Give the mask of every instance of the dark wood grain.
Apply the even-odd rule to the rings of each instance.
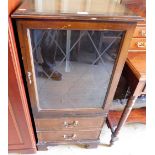
[[[37,143],[37,147],[39,151],[45,151],[49,149],[46,147],[50,146],[65,145],[69,145],[69,144],[73,145],[77,145],[82,148],[89,148],[87,149],[93,148],[97,148],[97,147],[100,143],[99,139],[95,139],[97,140],[85,140],[71,141],[59,141],[45,142],[44,141],[40,142]]]
[[[67,143],[69,141],[77,141],[82,139],[83,140],[94,140],[98,139],[100,134],[100,130],[94,130],[88,129],[90,130],[86,130],[72,131],[47,131],[42,132],[38,131],[37,134],[38,138],[40,142],[43,141],[47,142],[52,141],[60,141],[64,142],[63,141]],[[66,138],[64,137],[66,134]],[[75,138],[74,136],[75,134]]]
[[[37,130],[39,131],[43,131],[47,130],[45,131],[54,130],[79,130],[93,128],[102,128],[104,121],[104,117],[67,117],[69,118],[53,119],[54,118],[50,119],[36,119],[35,121]],[[77,125],[73,125],[75,124],[76,121],[77,123]],[[66,122],[66,126],[65,124]]]
[[[27,34],[27,28],[43,28],[45,29],[51,27],[49,28],[66,29],[74,29],[89,30],[87,29],[94,30],[105,30],[103,29],[121,30],[126,31],[125,35],[123,39],[120,47],[119,52],[111,78],[108,91],[107,92],[107,96],[105,100],[102,108],[76,109],[65,109],[59,110],[47,109],[49,110],[38,109],[38,105],[37,107],[38,101],[36,91],[36,86],[34,85],[30,85],[28,84],[29,93],[31,101],[31,104],[34,116],[35,119],[40,118],[54,118],[52,117],[58,118],[65,117],[88,116],[86,117],[95,116],[101,116],[106,117],[107,114],[109,110],[110,104],[114,95],[121,73],[124,64],[127,56],[127,52],[130,41],[136,25],[135,23],[131,24],[132,23],[112,23],[104,22],[100,23],[90,22],[84,22],[62,21],[46,21],[43,25],[42,21],[36,20],[35,21],[29,20],[17,20],[18,31],[19,35],[20,45],[22,50],[23,60],[26,73],[28,71],[29,71],[33,73],[33,81],[35,84],[35,76],[33,68],[34,67],[30,65],[31,63],[32,57],[29,51],[29,48]]]
[[[24,2],[12,15],[13,18],[25,18],[30,19],[28,18],[35,19],[51,19],[72,20],[77,20],[106,21],[121,21],[127,22],[132,21],[130,22],[140,21],[144,21],[141,17],[136,15],[132,12],[122,5],[112,0],[97,0],[88,1],[84,0],[80,1],[76,0],[72,1],[73,0],[65,1],[66,2],[54,0],[51,3],[51,0],[42,1],[42,3],[37,0],[36,1],[32,0],[28,0],[30,1],[24,1]]]

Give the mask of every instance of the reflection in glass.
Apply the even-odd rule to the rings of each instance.
[[[123,32],[119,31],[94,31],[72,30],[54,30],[50,29],[46,30],[36,30],[32,29],[34,30],[30,30],[31,43],[33,55],[33,59],[36,77],[37,89],[38,94],[39,98],[39,105],[41,109],[53,109],[76,108],[97,108],[102,107],[109,83],[113,67],[118,53],[121,40]]]

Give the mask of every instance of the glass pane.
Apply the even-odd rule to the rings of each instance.
[[[30,36],[34,66],[36,78],[36,82],[39,101],[39,105],[41,109],[54,109],[77,108],[97,108],[102,107],[109,83],[112,72],[113,67],[118,53],[121,40],[123,33],[122,31],[101,31],[71,30],[57,30],[49,29],[47,30],[31,29],[28,34]]]

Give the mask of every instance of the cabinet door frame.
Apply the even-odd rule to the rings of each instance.
[[[106,117],[116,89],[120,76],[127,57],[128,49],[136,24],[135,22],[99,22],[77,21],[72,21],[66,20],[68,21],[60,20],[62,21],[54,20],[27,20],[19,19],[16,21],[18,32],[20,45],[22,54],[22,58],[24,65],[25,73],[30,72],[32,73],[32,83],[34,83],[35,84],[30,84],[26,76],[27,81],[27,85],[28,87],[31,104],[32,109],[34,117],[35,118],[59,117],[70,116],[93,116],[102,115]],[[39,103],[36,91],[36,87],[35,86],[36,84],[33,64],[32,60],[32,54],[29,50],[29,39],[27,34],[27,30],[30,29],[49,29],[49,28],[65,30],[69,29],[88,30],[113,30],[124,31],[125,33],[124,37],[122,39],[117,58],[114,65],[111,77],[107,91],[102,108],[88,108],[78,109],[76,108],[75,110],[71,109],[65,109],[59,110],[55,109],[49,110],[43,110],[38,108],[37,104]]]

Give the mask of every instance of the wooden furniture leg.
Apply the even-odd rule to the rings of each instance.
[[[118,135],[120,130],[125,123],[130,113],[135,102],[137,98],[137,96],[131,96],[128,100],[128,101],[121,116],[121,119],[120,119],[118,124],[115,130],[113,131],[115,132],[112,132],[110,143],[110,145],[113,145],[116,140],[118,140]]]
[[[112,133],[110,143],[110,145],[113,145],[116,140],[118,140],[118,135],[122,127],[125,123],[133,107],[136,100],[141,93],[143,88],[144,88],[145,83],[143,80],[142,82],[140,78],[139,81],[136,82],[136,79],[134,82],[134,79],[133,79],[135,86],[132,92],[133,92],[130,98],[129,98],[125,107],[122,114],[117,126],[116,129],[113,129],[112,124],[110,121],[111,120],[107,118],[107,120],[108,124],[111,129]]]
[[[126,63],[123,70],[123,74],[126,78],[130,87],[131,92],[131,96],[128,100],[126,105],[120,118],[117,125],[114,122],[113,118],[108,115],[107,120],[106,119],[108,127],[110,128],[112,133],[110,143],[110,145],[113,145],[116,140],[118,140],[118,135],[122,127],[125,123],[126,122],[131,111],[137,98],[142,94],[146,94],[146,90],[145,92],[146,86],[146,54],[144,53],[129,53],[127,58]]]

